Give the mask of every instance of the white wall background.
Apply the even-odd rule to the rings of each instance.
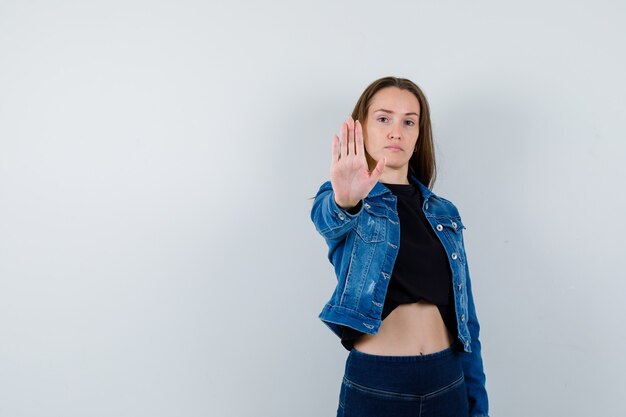
[[[335,413],[346,351],[317,317],[336,281],[323,242],[310,221],[311,198],[328,175],[331,139],[368,83],[386,74],[411,78],[425,90],[431,104],[440,173],[434,191],[456,203],[467,226],[465,237],[480,322],[492,416],[623,416],[625,250],[626,108],[626,4],[622,1],[350,1],[282,2],[140,1],[1,1],[0,6],[0,417],[79,416],[331,416]]]

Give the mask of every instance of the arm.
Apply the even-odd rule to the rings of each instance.
[[[347,210],[342,208],[336,203],[334,193],[330,182],[326,181],[320,188],[315,197],[311,213],[311,218],[317,231],[327,240],[341,239],[354,227],[356,218],[361,214],[363,204],[361,199],[356,206]]]
[[[349,118],[342,124],[340,137],[335,134],[331,146],[331,156],[330,181],[325,182],[320,188],[315,197],[311,213],[311,218],[318,232],[329,242],[333,240],[341,240],[355,225],[355,220],[361,213],[363,206],[363,201],[379,179],[384,169],[386,161],[384,157],[379,160],[372,172],[369,171],[364,148],[362,127],[360,123]]]
[[[481,353],[481,343],[479,339],[480,326],[478,321],[472,293],[468,264],[466,263],[466,287],[468,298],[468,324],[471,340],[471,353],[465,352],[461,354],[461,359],[464,373],[470,409],[470,417],[488,417],[488,398],[485,386],[486,379],[483,368],[483,363]]]

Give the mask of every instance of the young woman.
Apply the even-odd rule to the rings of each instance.
[[[488,415],[488,404],[479,337],[479,325],[473,300],[462,231],[465,227],[454,204],[430,191],[437,175],[428,103],[421,89],[410,80],[386,76],[370,84],[359,98],[351,117],[342,124],[339,136],[335,135],[332,142],[330,179],[321,186],[314,199],[310,218],[329,246],[328,257],[335,269],[338,282],[332,295],[318,317],[340,338],[344,347],[349,350],[339,396],[338,417],[422,416],[480,417]]]

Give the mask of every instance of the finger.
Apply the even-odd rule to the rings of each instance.
[[[340,158],[347,155],[347,134],[348,136],[347,130],[348,132],[347,124],[344,122],[341,127],[340,135],[339,139],[340,139],[339,145],[340,143],[340,148],[339,155]]]
[[[331,163],[335,163],[339,158],[339,139],[337,135],[334,135],[331,146],[331,151],[332,149],[331,156]]]
[[[364,144],[362,128],[360,121],[357,120],[355,123],[355,155],[365,155],[364,148]]]
[[[354,130],[355,126],[354,121],[350,116],[347,123],[348,131],[347,143],[348,147],[347,152],[348,155],[353,155],[354,153]]]

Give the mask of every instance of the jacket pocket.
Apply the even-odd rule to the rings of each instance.
[[[357,234],[364,242],[371,243],[380,242],[385,239],[386,227],[386,223],[387,219],[384,215],[385,209],[384,207],[373,206],[366,202],[364,205],[363,211],[357,220],[356,229]]]

